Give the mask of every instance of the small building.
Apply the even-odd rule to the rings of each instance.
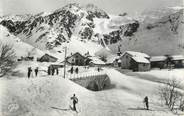
[[[37,59],[37,61],[44,62],[55,62],[59,59],[57,58],[46,53],[47,54],[45,54],[40,58]]]
[[[90,57],[90,60],[89,65],[92,66],[99,66],[97,67],[105,66],[105,62],[96,57]]]
[[[131,51],[126,51],[126,53],[125,51],[121,57],[120,55],[121,64],[121,68],[124,69],[131,69],[132,68],[132,61],[135,61],[133,63],[136,62],[141,64],[142,62],[143,65],[146,64],[150,65],[149,58],[150,60],[150,56],[144,53]],[[141,61],[137,61],[136,59],[141,59]],[[136,66],[138,69],[137,69],[139,72],[139,68],[139,67]],[[140,70],[144,70],[143,71],[145,70],[141,69]],[[147,70],[149,69],[144,69]]]
[[[67,63],[71,64],[72,65],[84,66],[89,64],[90,61],[88,60],[90,59],[82,55],[78,52],[74,53],[76,54],[72,54],[72,55],[67,57],[66,59]]]
[[[165,56],[152,56],[150,59],[151,64],[151,68],[158,68],[162,69],[166,67],[167,67],[167,62],[168,58]]]
[[[118,58],[113,61],[113,66],[116,67],[121,67],[121,59]]]
[[[132,57],[130,63],[130,69],[132,69],[134,71],[149,71],[151,66],[150,63],[151,62],[147,59],[143,57]]]
[[[184,56],[182,55],[174,55],[170,56],[171,61],[175,68],[182,68],[183,66]]]

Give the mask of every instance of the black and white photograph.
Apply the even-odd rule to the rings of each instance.
[[[184,0],[0,0],[0,116],[184,116]]]

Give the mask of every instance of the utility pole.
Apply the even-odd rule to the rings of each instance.
[[[64,78],[66,78],[66,59],[67,51],[67,47],[65,47],[65,51],[64,64]]]

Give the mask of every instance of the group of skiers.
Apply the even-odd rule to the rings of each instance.
[[[52,66],[49,66],[47,71],[48,75],[56,75],[54,74],[59,75],[59,69]]]
[[[31,76],[32,72],[33,71],[31,67],[28,67],[28,73],[27,71],[28,80]],[[39,69],[38,68],[37,66],[34,70],[35,74],[36,78],[37,77]]]
[[[76,69],[73,68],[75,67],[72,66],[70,70],[70,73],[73,74],[74,73],[74,69],[75,70],[75,73],[78,74],[79,70],[78,66]]]

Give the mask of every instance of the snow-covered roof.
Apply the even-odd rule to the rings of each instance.
[[[131,55],[133,57],[139,57],[150,58],[150,56],[144,53],[132,51],[128,51],[124,52],[123,56],[126,52],[127,53]]]
[[[133,60],[139,63],[150,63],[149,60],[143,57],[132,57]]]
[[[113,63],[116,59],[120,59],[120,56],[114,55],[112,56],[108,58],[107,57],[107,62],[105,63]]]
[[[164,61],[168,58],[165,56],[152,56],[150,60],[152,62],[160,61]]]
[[[103,61],[96,57],[90,57],[92,63],[97,64],[105,64]]]
[[[172,60],[184,60],[184,56],[182,55],[173,55],[171,56]]]

